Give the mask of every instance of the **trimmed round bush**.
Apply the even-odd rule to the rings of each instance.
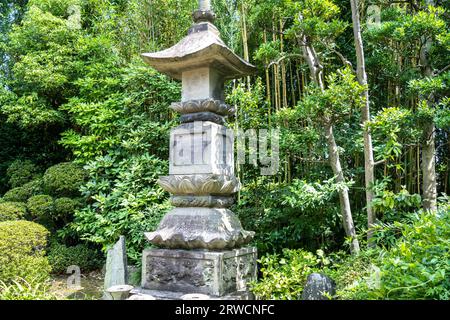
[[[52,197],[48,195],[38,195],[32,197],[28,199],[27,206],[27,208],[30,213],[33,217],[40,218],[52,218],[54,211],[54,202]]]
[[[20,187],[14,188],[5,193],[3,197],[3,201],[16,202],[25,202],[31,197],[42,193],[42,179],[36,179],[27,183]]]
[[[104,261],[104,257],[98,250],[92,249],[85,244],[79,244],[75,246],[66,246],[55,241],[51,243],[48,253],[48,260],[52,267],[52,272],[60,274],[66,273],[68,267],[74,265],[79,266],[82,272],[87,272],[100,269],[103,265]]]
[[[29,194],[27,190],[23,187],[18,187],[10,190],[5,193],[3,197],[3,200],[9,202],[26,202],[30,195]]]
[[[15,279],[22,278],[30,282],[36,282],[45,281],[49,276],[51,268],[45,256],[45,248],[47,244],[47,238],[49,234],[46,228],[38,224],[27,221],[7,221],[5,222],[0,222],[0,281],[8,283]]]
[[[36,178],[39,174],[39,169],[32,161],[28,160],[17,160],[12,162],[8,168],[6,174],[9,179],[8,181],[11,188],[20,187]]]
[[[78,200],[65,197],[61,198],[59,198],[54,201],[54,206],[55,216],[59,217],[60,218],[64,218],[73,215],[74,212],[80,207],[80,203]]]
[[[26,204],[21,202],[4,202],[0,203],[0,222],[6,221],[19,220],[23,218],[25,216],[26,212]]]
[[[57,197],[70,197],[79,196],[79,190],[81,186],[86,178],[86,172],[82,168],[72,163],[69,162],[65,163],[61,163],[51,167],[46,171],[43,177],[43,184],[45,193]]]

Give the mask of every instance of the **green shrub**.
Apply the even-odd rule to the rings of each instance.
[[[258,299],[283,300],[296,300],[301,299],[302,292],[308,275],[319,270],[319,266],[329,264],[328,260],[323,256],[323,252],[320,250],[317,251],[317,255],[303,250],[293,250],[285,249],[281,256],[277,254],[264,256],[260,260],[262,277],[258,282],[251,285],[251,290]]]
[[[30,195],[27,190],[23,187],[19,187],[11,189],[4,194],[3,199],[4,201],[13,202],[26,202]]]
[[[383,225],[377,229],[375,233],[392,232],[392,229],[401,234],[396,243],[388,248],[378,248],[375,252],[371,252],[371,259],[360,265],[356,265],[350,260],[343,265],[345,272],[341,272],[347,279],[353,270],[359,270],[353,277],[354,281],[343,286],[338,291],[338,296],[345,299],[399,299],[403,300],[430,299],[437,299],[446,300],[450,299],[450,209],[446,204],[437,213],[429,212],[420,212],[413,215],[411,223],[401,223],[397,222],[390,225]]]
[[[37,195],[29,198],[27,204],[27,208],[31,215],[36,218],[48,219],[53,217],[54,209],[54,202],[52,197],[47,195]]]
[[[59,218],[66,219],[74,214],[75,210],[79,209],[81,205],[79,200],[65,197],[61,198],[59,198],[54,201],[54,206],[55,216]]]
[[[32,162],[28,160],[22,161],[24,160],[17,160],[13,162],[8,168],[6,174],[9,179],[9,184],[11,188],[19,187],[29,182],[39,176],[39,168]]]
[[[74,265],[79,266],[82,272],[87,272],[100,269],[103,266],[104,260],[103,256],[99,250],[92,249],[85,244],[79,244],[75,246],[66,246],[55,241],[51,243],[48,253],[48,260],[52,267],[52,272],[57,273],[66,273],[68,267]]]
[[[49,294],[50,285],[46,282],[30,282],[21,278],[11,281],[10,284],[0,281],[0,300],[56,300],[56,296],[50,293]]]
[[[49,233],[43,226],[29,221],[8,221],[4,222],[0,222],[0,280],[8,283],[18,278],[22,278],[28,281],[39,282],[47,279],[51,270],[51,268],[45,256],[45,248],[47,244],[47,237]]]
[[[15,220],[19,220],[23,218],[25,216],[26,212],[26,204],[21,202],[3,202],[1,203],[0,204],[0,222],[7,221]]]
[[[3,195],[3,200],[13,202],[25,202],[31,197],[42,193],[42,180],[40,179],[36,179],[32,181],[27,183],[20,187],[14,188],[5,193],[4,197]]]
[[[72,163],[68,162],[58,164],[47,169],[43,177],[43,184],[45,193],[57,197],[68,197],[79,196],[79,190],[84,181],[86,177],[86,173],[83,169]]]

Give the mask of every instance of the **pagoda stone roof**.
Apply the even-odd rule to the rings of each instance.
[[[223,41],[220,37],[220,33],[214,25],[208,22],[204,22],[197,24],[190,28],[188,35],[172,47],[162,51],[142,54],[144,61],[158,71],[176,79],[181,80],[182,76],[182,72],[203,67],[210,67],[216,69],[226,79],[231,79],[240,78],[254,73],[256,69],[253,65],[236,55]]]

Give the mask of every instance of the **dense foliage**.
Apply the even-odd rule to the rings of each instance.
[[[0,222],[0,281],[7,282],[21,278],[31,282],[39,282],[48,278],[51,268],[46,258],[44,257],[49,233],[45,228],[32,222],[24,221],[8,221],[4,222]]]
[[[261,282],[252,286],[261,298],[299,299],[308,273],[315,271],[327,272],[337,281],[339,298],[366,299],[448,299],[448,196],[450,184],[450,104],[449,1],[358,1],[368,85],[361,82],[350,2],[341,0],[212,0],[218,18],[215,23],[226,43],[238,54],[257,66],[256,75],[226,83],[226,101],[236,109],[235,117],[228,119],[229,127],[242,130],[279,129],[279,169],[275,176],[261,176],[259,152],[246,147],[246,164],[237,164],[235,172],[243,185],[234,208],[246,229],[256,231],[254,243],[261,257]],[[101,264],[101,259],[87,259],[100,248],[104,251],[125,234],[130,262],[138,264],[146,242],[142,233],[154,230],[170,206],[167,195],[156,183],[158,177],[168,172],[169,132],[179,121],[168,105],[180,99],[180,84],[146,66],[139,58],[139,53],[167,48],[183,37],[191,24],[191,13],[198,3],[192,0],[46,0],[0,1],[0,223],[29,230],[24,219],[43,225],[52,233],[49,259],[56,272],[63,272],[69,262],[89,270]],[[0,288],[6,296],[33,298],[40,285],[17,279]],[[369,132],[373,145],[373,164],[367,162]],[[360,242],[362,250],[358,256],[349,255],[355,240]],[[350,237],[347,222],[350,216],[356,228]],[[377,6],[381,15],[375,18],[369,6]],[[365,184],[371,165],[374,181]],[[13,250],[14,241],[8,246],[4,240],[5,250]],[[370,224],[369,211],[374,213],[374,224]],[[441,195],[438,214],[434,204]],[[370,110],[367,121],[363,121],[367,106]],[[39,264],[48,269],[41,255]]]

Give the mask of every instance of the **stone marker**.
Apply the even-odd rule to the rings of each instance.
[[[169,176],[159,178],[160,187],[172,194],[171,201],[176,208],[167,213],[156,231],[145,233],[146,238],[161,249],[146,249],[143,254],[142,290],[157,290],[157,297],[173,297],[183,293],[196,293],[219,297],[246,291],[248,282],[256,279],[256,249],[244,247],[253,239],[254,232],[245,231],[236,215],[229,209],[235,201],[235,195],[241,184],[234,174],[234,134],[224,124],[225,117],[233,114],[234,110],[224,102],[224,85],[226,80],[244,77],[256,71],[255,67],[232,52],[224,43],[217,28],[213,24],[215,17],[209,0],[199,0],[199,9],[193,12],[194,25],[188,30],[188,35],[173,47],[159,52],[142,54],[144,61],[159,71],[182,82],[182,100],[172,104],[171,108],[182,115],[181,125],[170,132]]]
[[[333,280],[327,276],[322,274],[317,273],[313,273],[308,276],[306,284],[302,294],[302,300],[327,300],[331,299],[327,296],[328,294],[331,298],[335,293],[335,284]]]
[[[104,299],[109,300],[113,298],[106,290],[114,286],[127,284],[127,261],[125,237],[121,235],[119,241],[107,252],[106,269],[104,283],[105,294],[104,295]]]

